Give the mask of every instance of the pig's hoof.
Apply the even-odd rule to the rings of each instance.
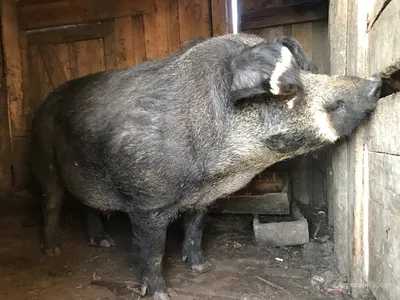
[[[53,246],[55,247],[43,249],[44,254],[49,257],[57,256],[61,254],[61,250],[60,246]]]
[[[93,246],[108,248],[112,246],[115,246],[115,243],[111,237],[104,231],[103,230],[100,234],[94,237],[89,237],[89,243],[92,247]]]
[[[214,268],[212,264],[208,261],[207,261],[203,264],[197,265],[193,265],[192,264],[191,269],[196,271],[197,272],[201,274],[211,271]]]

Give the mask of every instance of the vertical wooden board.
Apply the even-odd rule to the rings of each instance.
[[[212,24],[212,35],[215,36],[223,35],[227,33],[228,33],[229,29],[228,28],[228,14],[227,9],[231,9],[227,5],[226,0],[211,0],[211,4]]]
[[[60,59],[58,51],[57,46],[53,45],[46,45],[42,46],[38,46],[39,53],[44,63],[47,72],[54,88],[56,88],[62,84],[67,81],[67,77],[62,66],[62,63]]]
[[[297,39],[304,49],[307,57],[309,59],[311,59],[313,54],[312,47],[312,42],[313,38],[312,33],[312,24],[313,23],[309,22],[307,23],[293,24],[292,27],[292,36]]]
[[[9,127],[8,110],[7,100],[6,97],[5,82],[4,78],[1,78],[0,83],[0,146],[0,195],[8,193],[12,188],[11,165],[11,144]]]
[[[11,127],[12,136],[21,136],[25,134],[25,120],[23,108],[23,96],[21,66],[18,25],[17,16],[16,4],[14,0],[4,0],[2,3],[1,18],[3,47],[4,51],[7,94],[8,107]]]
[[[115,37],[115,33],[113,33],[101,39],[103,50],[104,48],[105,69],[108,70],[113,70],[117,69],[117,60],[115,50],[115,44],[116,46]],[[71,66],[73,60],[75,62],[75,66],[76,68],[76,58],[71,56],[76,53],[71,54],[70,52],[70,62]],[[70,45],[70,49],[73,49],[70,51],[74,52],[74,48]]]
[[[211,34],[211,24],[209,6],[209,1],[199,0],[178,0],[179,10],[179,17],[180,35],[180,39],[181,43],[193,38],[200,37],[209,37]]]
[[[69,43],[69,58],[70,70],[70,74],[71,78],[77,78],[78,76],[78,60],[77,43],[75,42],[71,42],[73,43]],[[110,42],[114,42],[109,46],[113,49],[115,49],[115,39],[108,41]],[[116,59],[114,62],[116,67]],[[106,60],[106,56],[104,59]]]
[[[29,77],[28,56],[28,44],[27,39],[26,32],[20,32],[19,35],[20,52],[21,58],[21,71],[22,79],[23,101],[23,107],[25,119],[26,131],[30,131],[31,124],[32,108],[31,90]]]
[[[292,36],[292,25],[284,25],[283,28],[283,32],[284,36]]]
[[[156,9],[156,13],[144,14],[143,16],[144,30],[145,34],[146,48],[146,58],[150,60],[166,57],[169,53],[168,40],[168,30],[166,24],[167,19],[166,16],[166,0],[155,0]]]
[[[400,12],[400,2],[392,0],[382,12],[371,29],[368,31],[368,76],[374,72],[382,71],[385,68],[394,65],[399,64],[400,54],[400,20],[399,16]]]
[[[13,184],[14,184],[13,188],[16,190],[21,190],[25,189],[28,185],[30,179],[27,161],[28,157],[29,143],[29,139],[28,135],[23,137],[13,137],[13,145],[14,145],[12,157],[13,171]]]
[[[333,176],[331,189],[333,198],[335,203],[333,209],[335,253],[338,260],[338,268],[342,275],[349,276],[350,269],[349,269],[351,249],[350,240],[351,233],[349,228],[351,228],[348,221],[350,212],[348,194],[347,188],[348,184],[347,159],[348,161],[347,148],[347,142],[343,139],[337,146],[332,155],[332,172]]]
[[[330,1],[329,14],[329,22],[328,29],[329,33],[330,55],[330,70],[331,74],[336,75],[345,75],[347,71],[347,46],[348,24],[348,4],[349,0],[339,0],[335,1]]]
[[[367,125],[367,132],[366,141],[368,145],[368,149],[372,151],[397,155],[400,156],[400,142],[399,144],[400,136],[400,93],[396,93],[388,96],[378,101],[378,104]]]
[[[398,180],[400,173],[400,156],[369,152],[368,158],[370,194],[369,221],[369,241],[368,239],[370,261],[369,268],[369,281],[371,289],[377,299],[400,299],[400,259],[399,255],[400,247],[400,184]]]
[[[70,49],[69,44],[59,44],[55,46],[57,56],[59,60],[60,66],[64,75],[65,75],[65,79],[68,80],[72,79],[71,74],[70,59]]]
[[[328,21],[318,21],[312,23],[312,60],[316,65],[318,69],[319,73],[326,74],[330,74],[330,55],[328,37]]]
[[[349,1],[348,10],[348,17],[349,15],[348,24],[347,50],[347,74],[352,75],[357,75],[357,64],[360,62],[357,62],[357,57],[359,42],[358,28],[357,23],[358,25],[358,12],[357,1]]]
[[[105,64],[103,52],[101,48],[102,44],[100,39],[97,40],[81,41],[75,43],[74,47],[76,52],[77,76],[80,77],[105,70]]]
[[[136,16],[134,17],[133,18],[132,26],[133,40],[133,48],[135,59],[135,63],[137,64],[146,61],[146,49],[145,32],[143,20],[143,16]]]
[[[133,45],[132,20],[131,16],[115,18],[115,40],[116,44],[115,48],[117,63],[117,68],[126,68],[134,65],[135,61]]]
[[[167,26],[168,46],[169,52],[170,54],[175,52],[179,50],[180,44],[180,33],[179,35],[180,30],[179,26],[178,9],[178,0],[171,0],[167,1],[167,15],[166,13],[167,21]]]
[[[33,107],[32,113],[33,115],[37,108],[42,102],[47,95],[53,90],[53,86],[50,79],[43,61],[38,49],[36,46],[30,46],[28,51],[29,63],[29,78],[31,90],[30,93],[31,93],[32,109]]]

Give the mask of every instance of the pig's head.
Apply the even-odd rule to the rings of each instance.
[[[306,60],[304,52],[300,45],[294,40],[285,40],[278,42],[261,44],[243,51],[244,55],[240,55],[233,61],[233,95],[243,93],[244,97],[234,98],[239,113],[247,122],[252,123],[252,127],[246,126],[250,130],[256,128],[252,135],[271,151],[279,153],[286,157],[300,154],[317,149],[329,143],[333,143],[342,137],[350,135],[353,131],[375,107],[380,95],[382,82],[380,77],[375,74],[370,78],[363,78],[351,76],[331,76],[319,74],[314,74],[316,70],[310,66],[311,62]]]
[[[313,121],[316,132],[320,138],[332,142],[336,141],[338,138],[350,135],[355,128],[362,122],[369,113],[373,111],[380,96],[382,82],[380,77],[376,73],[367,79],[351,76],[332,76],[311,74],[304,72],[301,76],[304,87],[304,94],[303,98],[293,100],[287,104],[293,109],[301,113],[302,110],[308,114]],[[298,105],[298,109],[294,108]]]

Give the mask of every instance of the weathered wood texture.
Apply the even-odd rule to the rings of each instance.
[[[143,0],[133,1],[127,0],[111,1],[89,0],[42,0],[38,1],[28,0],[15,1],[7,0],[2,2],[2,37],[4,41],[4,51],[7,89],[3,91],[7,97],[1,100],[2,115],[7,114],[10,118],[8,123],[7,118],[1,118],[1,127],[2,153],[0,166],[1,182],[10,186],[11,174],[7,182],[5,176],[12,171],[14,189],[25,189],[29,179],[26,164],[26,157],[32,118],[38,106],[51,91],[68,80],[96,72],[129,67],[149,59],[162,58],[178,50],[181,43],[192,38],[224,34],[228,29],[228,7],[224,0],[193,1],[181,0]],[[11,127],[7,128],[9,122]]]
[[[368,167],[370,171],[369,178],[370,193],[369,216],[370,227],[369,238],[369,255],[370,259],[369,268],[369,285],[377,300],[384,300],[399,299],[400,295],[400,261],[399,257],[400,245],[400,180],[400,157],[393,155],[381,153],[369,152]],[[400,97],[396,98],[399,102]]]
[[[265,9],[246,13],[242,12],[240,20],[240,28],[243,30],[271,27],[282,25],[286,25],[321,20],[326,20],[328,16],[328,1],[323,0],[313,3],[304,3],[293,6],[288,6],[272,7]]]
[[[4,74],[4,68],[3,53],[2,40],[0,36],[0,199],[1,201],[1,196],[5,196],[10,190],[12,185],[11,162],[11,145],[9,125],[9,114],[7,102],[6,85]],[[0,207],[2,204],[0,202]]]
[[[396,0],[391,0],[380,14],[378,18],[368,32],[368,69],[369,73],[380,71],[389,66],[399,62],[400,58],[400,17],[399,19],[400,11],[400,1]],[[378,5],[380,1],[377,2],[376,5]]]
[[[398,115],[400,114],[399,95],[391,95],[380,100],[371,120],[359,128],[350,138],[340,143],[333,153],[328,180],[328,193],[335,231],[335,251],[338,259],[340,271],[349,278],[349,283],[358,283],[352,286],[351,293],[353,297],[357,297],[371,290],[378,300],[396,299],[400,298],[399,281],[399,264],[398,251],[400,244],[400,229],[397,225],[398,205],[400,194],[398,182],[400,163],[398,159],[399,154],[398,141],[400,137],[400,125]],[[400,0],[370,2],[372,6],[365,5],[363,1],[340,0],[331,2],[330,17],[331,70],[333,74],[345,74],[363,76],[368,76],[374,72],[379,72],[399,61],[400,55],[398,48],[398,16],[400,12]]]
[[[243,1],[238,1],[239,3],[239,7],[242,14],[247,14],[253,12],[257,12],[268,9],[273,8],[279,8],[292,6],[307,3],[311,4],[321,1],[319,0],[271,0],[267,1],[263,0],[241,0]]]

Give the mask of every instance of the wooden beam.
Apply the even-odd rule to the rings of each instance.
[[[328,20],[328,4],[324,1],[320,1],[312,6],[295,6],[279,8],[273,8],[257,12],[245,14],[241,15],[241,30],[246,30],[258,28],[263,28],[291,24],[313,21],[320,20]]]
[[[51,1],[53,2],[44,1],[45,3],[34,5],[29,0],[26,6],[20,5],[18,9],[19,24],[21,30],[31,30],[37,28],[53,27],[57,26],[74,24],[94,21],[107,20],[120,17],[137,15],[145,13],[150,13],[155,11],[154,1],[144,0],[120,0],[116,1],[92,0],[70,0],[68,1]]]
[[[321,1],[322,0],[271,0],[267,1],[263,0],[248,0],[244,1],[240,1],[240,10],[241,14],[245,14],[253,12],[259,12],[257,11],[273,8],[278,8],[291,6],[308,3],[313,3]],[[326,3],[330,1],[326,0]]]
[[[81,41],[102,38],[112,34],[114,30],[114,26],[113,22],[103,22],[101,23],[96,23],[82,24],[52,28],[36,30],[32,31],[28,31],[27,35],[28,43],[31,44],[41,45],[46,44],[58,44]]]
[[[21,63],[19,41],[19,33],[17,19],[17,12],[14,0],[4,0],[2,3],[1,22],[2,28],[2,35],[5,63],[5,71],[7,90],[7,99],[9,114],[11,136],[20,136],[25,134],[25,122],[23,110],[22,76],[21,73]]]

